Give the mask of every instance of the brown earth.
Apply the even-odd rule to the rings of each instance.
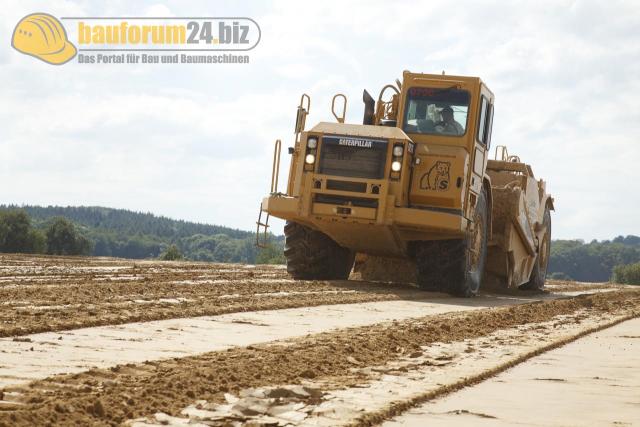
[[[335,384],[354,385],[363,379],[358,372],[353,370],[354,362],[359,366],[376,366],[395,360],[432,343],[457,341],[484,336],[497,330],[549,321],[560,315],[576,314],[575,320],[604,313],[624,314],[631,317],[640,315],[640,290],[622,290],[478,311],[440,315],[407,321],[341,330],[278,343],[238,348],[191,357],[115,367],[111,369],[55,377],[32,383],[27,387],[2,390],[3,394],[12,396],[13,404],[0,406],[0,425],[116,425],[128,419],[149,415],[161,411],[176,415],[197,398],[221,403],[225,392],[237,393],[245,388],[284,384],[298,384],[309,378],[326,378]]]
[[[292,281],[281,266],[256,266],[186,262],[135,261],[118,259],[11,255],[0,255],[0,337],[16,336],[34,333],[182,317],[191,317],[236,312],[403,299],[421,299],[426,295],[411,285],[353,281]],[[616,287],[610,284],[579,284],[551,281],[554,291],[576,291]],[[527,295],[519,290],[503,290],[505,294]]]
[[[389,282],[416,283],[417,281],[415,262],[408,260],[365,255],[366,254],[357,254],[355,261],[354,270],[354,277],[365,280]]]
[[[126,365],[36,381],[26,386],[0,390],[0,425],[115,425],[132,418],[148,415],[160,410],[174,415],[197,398],[220,403],[225,392],[235,393],[249,387],[299,383],[309,378],[326,379],[338,385],[356,385],[364,379],[353,371],[354,361],[359,366],[380,365],[417,351],[421,346],[483,336],[494,331],[519,325],[547,321],[555,316],[586,309],[589,313],[628,312],[637,315],[640,304],[640,292],[617,285],[550,281],[547,293],[609,290],[614,292],[473,312],[441,315],[416,320],[342,330],[268,345],[252,346],[190,357]],[[376,301],[436,299],[445,295],[423,293],[410,285],[386,284],[357,281],[292,281],[281,266],[261,266],[180,262],[136,261],[118,259],[7,255],[0,255],[0,337],[16,337],[32,333],[182,317],[191,317],[236,312]],[[503,295],[537,295],[531,292],[504,290]]]
[[[625,285],[613,283],[605,283],[574,282],[562,280],[546,280],[545,289],[552,292],[556,291],[569,292],[574,292],[589,291],[611,289],[622,289],[629,288],[629,285]]]
[[[108,258],[48,257],[41,256],[2,255],[0,259],[0,337],[16,336],[34,333],[182,317],[191,317],[236,312],[390,300],[424,298],[424,293],[409,285],[378,284],[359,281],[292,281],[281,266],[246,266],[235,264],[221,264],[186,262],[137,261]]]

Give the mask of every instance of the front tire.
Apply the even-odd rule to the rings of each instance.
[[[465,239],[417,242],[415,252],[418,281],[418,285],[422,290],[437,291],[443,291],[458,297],[471,297],[478,293],[484,272],[487,250],[488,218],[486,194],[484,190],[479,194],[473,214],[473,221]]]
[[[287,263],[287,271],[295,280],[346,280],[349,276],[354,263],[355,253],[340,246],[328,236],[321,232],[288,220],[284,227],[285,237],[285,244],[284,253]]]

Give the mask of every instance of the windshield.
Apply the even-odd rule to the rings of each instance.
[[[466,131],[468,109],[470,97],[468,91],[451,88],[440,89],[434,88],[415,87],[409,89],[405,113],[403,130],[408,133],[447,135],[453,136],[464,135]]]

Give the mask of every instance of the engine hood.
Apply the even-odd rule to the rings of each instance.
[[[410,139],[400,128],[394,127],[379,126],[355,124],[336,123],[328,122],[321,122],[306,132],[328,134],[351,136],[385,139],[410,140]]]

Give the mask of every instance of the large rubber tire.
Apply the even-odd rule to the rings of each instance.
[[[287,221],[284,228],[285,236],[285,244],[284,253],[287,263],[287,271],[295,280],[344,280],[348,278],[354,263],[355,253],[340,246],[325,234],[294,222]]]
[[[487,235],[488,225],[487,198],[484,190],[479,196],[474,210],[473,221],[466,239],[417,242],[415,246],[415,251],[418,285],[422,290],[437,291],[443,291],[455,296],[464,297],[470,297],[478,294],[484,271],[487,249]]]
[[[551,230],[551,220],[549,207],[547,207],[544,214],[543,225],[546,229],[542,242],[541,241],[539,251],[529,281],[518,288],[526,290],[543,290],[546,280],[548,266],[550,254]]]
[[[464,276],[458,275],[462,270],[458,264],[461,258],[460,254],[463,248],[462,244],[462,240],[442,240],[440,241],[431,241],[417,242],[416,245],[415,255],[417,276],[417,283],[419,288],[426,291],[448,291],[448,283],[451,281],[459,281],[463,280]]]

